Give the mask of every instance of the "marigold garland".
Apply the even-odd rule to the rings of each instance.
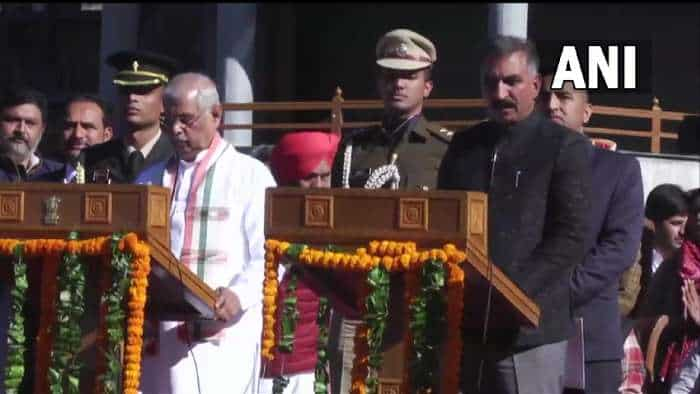
[[[277,276],[280,252],[278,253],[280,242],[273,240],[267,240],[265,244],[266,253],[265,256],[265,277],[263,289],[263,335],[261,349],[262,357],[271,361],[274,357],[273,350],[275,342],[275,334],[274,330],[275,322],[276,303],[278,286]]]
[[[274,328],[278,282],[277,270],[280,259],[290,247],[294,250],[290,257],[295,257],[297,262],[314,267],[353,272],[369,272],[380,265],[386,272],[409,272],[405,297],[406,301],[413,301],[420,287],[417,271],[429,261],[436,261],[445,266],[446,284],[443,288],[447,301],[447,332],[442,345],[445,349],[440,376],[441,392],[455,392],[458,385],[461,351],[461,336],[460,332],[463,307],[463,287],[464,273],[459,266],[466,258],[466,254],[451,244],[445,244],[443,248],[419,251],[414,242],[378,241],[371,241],[366,248],[357,248],[353,254],[329,250],[319,250],[296,244],[292,245],[288,243],[275,240],[267,240],[265,246],[266,251],[265,278],[263,293],[263,324],[262,353],[264,358],[273,359],[272,350],[276,343]],[[364,322],[357,329],[355,337],[355,358],[352,371],[352,394],[367,393],[366,381],[369,367],[369,350],[367,341],[370,329]],[[364,281],[360,286],[360,296],[358,300],[363,316],[367,313],[365,301],[370,293],[370,288]],[[410,380],[406,374],[402,391],[408,392]],[[411,343],[413,339],[408,332],[404,338],[404,343]],[[404,368],[404,374],[408,373],[408,368]]]
[[[110,253],[110,240],[119,239],[118,250],[130,256],[128,262],[130,275],[126,284],[129,296],[127,307],[127,340],[123,359],[124,363],[123,385],[124,393],[133,394],[137,393],[140,376],[140,368],[144,314],[148,281],[147,278],[150,271],[150,249],[144,242],[139,242],[135,234],[130,233],[123,237],[115,234],[111,237],[98,237],[81,241],[53,239],[34,239],[23,241],[15,239],[0,239],[0,256],[14,256],[15,287],[12,291],[13,299],[12,318],[8,335],[8,365],[6,369],[5,381],[6,393],[16,392],[24,374],[24,341],[23,328],[20,336],[17,328],[23,326],[22,310],[26,296],[27,283],[25,258],[49,256],[44,258],[45,263],[58,264],[61,254],[88,256],[104,256]],[[45,306],[54,302],[56,292],[44,291],[41,303]],[[49,333],[39,331],[37,342],[42,343],[51,351]],[[45,314],[40,317],[40,326],[48,330],[49,320],[54,318]],[[104,380],[104,389],[116,387],[114,378]],[[104,333],[98,333],[98,344],[104,337]],[[113,356],[112,362],[122,363]],[[73,387],[77,382],[73,381],[68,387]],[[52,376],[54,382],[57,376]],[[112,328],[111,333],[117,332]]]
[[[150,250],[147,244],[138,240],[135,234],[131,233],[124,238],[126,245],[126,250],[132,254],[129,295],[128,303],[127,334],[124,356],[124,394],[137,394],[139,385],[140,379],[141,352],[143,343],[144,310],[147,298],[148,276],[150,272]]]

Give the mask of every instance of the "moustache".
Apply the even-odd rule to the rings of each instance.
[[[497,100],[492,102],[492,107],[498,109],[504,109],[511,108],[515,109],[516,107],[515,103],[511,101],[507,100]]]
[[[14,135],[8,139],[9,142],[14,143],[18,143],[20,142],[25,144],[26,145],[30,144],[29,143],[28,138],[23,137],[25,136],[18,135]]]
[[[71,137],[68,139],[68,143],[71,144],[82,144],[86,143],[86,139],[85,138],[77,137]]]

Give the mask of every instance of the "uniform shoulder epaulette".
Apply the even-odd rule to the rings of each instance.
[[[431,122],[427,124],[426,129],[430,134],[434,136],[438,139],[446,143],[450,142],[454,134],[454,131],[448,129],[436,123]]]
[[[341,144],[345,145],[346,144],[351,143],[353,144],[358,143],[365,139],[373,137],[377,131],[377,126],[373,127],[370,127],[351,129],[343,132]]]

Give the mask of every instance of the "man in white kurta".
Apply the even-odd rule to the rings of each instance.
[[[219,136],[217,129],[221,121],[221,108],[215,86],[207,77],[199,74],[182,74],[172,80],[165,91],[166,133],[171,137],[177,152],[177,157],[169,161],[155,177],[172,190],[171,219],[171,251],[186,266],[194,272],[219,294],[215,309],[217,320],[188,323],[173,321],[160,321],[155,346],[145,346],[141,384],[141,392],[149,394],[194,394],[255,394],[258,389],[262,319],[262,286],[264,274],[264,214],[265,188],[276,186],[272,176],[263,163],[239,152]]]

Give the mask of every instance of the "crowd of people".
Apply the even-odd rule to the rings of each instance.
[[[76,94],[64,104],[61,154],[51,159],[36,150],[47,126],[47,100],[41,92],[27,87],[9,87],[0,96],[0,182],[73,182],[82,168],[88,183],[130,183],[160,185],[170,188],[171,252],[216,291],[215,321],[148,321],[141,387],[142,393],[313,393],[318,331],[315,324],[320,296],[330,296],[333,308],[330,357],[331,393],[349,393],[355,331],[362,318],[354,306],[353,277],[310,270],[294,272],[298,313],[293,352],[277,354],[272,362],[261,359],[265,189],[276,186],[468,190],[488,193],[490,259],[541,308],[539,326],[483,331],[463,330],[462,393],[700,393],[700,301],[696,284],[700,278],[700,190],[685,191],[669,183],[656,187],[644,201],[640,166],[633,156],[617,153],[613,142],[588,138],[583,131],[594,111],[588,93],[566,82],[561,89],[551,89],[551,65],[542,65],[531,41],[502,35],[489,41],[481,65],[481,85],[489,120],[456,134],[425,118],[423,107],[433,88],[432,72],[437,59],[437,47],[427,38],[406,28],[387,32],[376,44],[376,87],[384,105],[382,125],[336,135],[322,130],[292,132],[284,135],[271,153],[269,164],[240,152],[221,137],[222,108],[215,81],[200,73],[182,72],[176,60],[147,51],[121,51],[106,59],[115,68],[119,102],[109,104],[94,94]],[[646,370],[646,334],[638,328],[661,315],[668,317],[667,341],[661,343],[653,370]],[[280,295],[287,291],[292,270],[281,270]],[[392,278],[392,293],[401,294],[401,278]],[[113,115],[121,118],[126,129],[115,131]],[[399,343],[402,333],[394,332],[389,344]],[[584,359],[583,368],[576,368],[576,357]],[[402,352],[400,344],[388,351]]]

